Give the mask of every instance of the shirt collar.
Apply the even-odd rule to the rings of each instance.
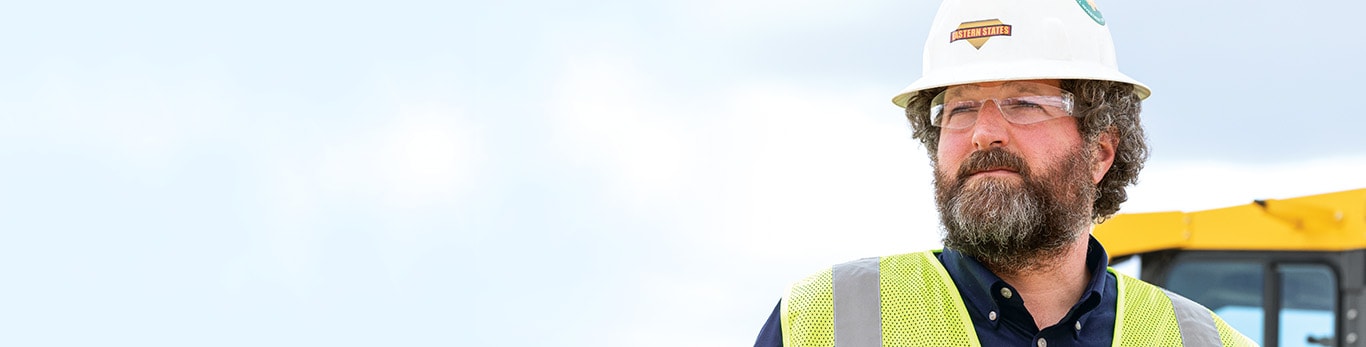
[[[993,295],[1003,287],[1014,289],[972,257],[945,246],[940,257],[948,273],[955,283],[964,299],[966,305],[982,317],[988,317],[993,312],[1001,312]],[[1089,235],[1086,265],[1091,278],[1079,301],[1074,305],[1062,322],[1070,326],[1078,321],[1085,325],[1090,312],[1098,305],[1105,288],[1109,255],[1095,238]],[[1000,320],[990,320],[993,326],[999,324]]]

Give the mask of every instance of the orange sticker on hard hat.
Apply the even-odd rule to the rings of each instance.
[[[1012,26],[1004,23],[997,19],[992,19],[988,20],[974,21],[961,23],[958,28],[950,33],[950,43],[960,40],[967,40],[974,48],[979,49],[992,37],[997,36],[1011,36],[1012,30]]]

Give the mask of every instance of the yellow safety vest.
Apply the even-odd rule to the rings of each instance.
[[[794,284],[783,299],[780,311],[784,347],[941,346],[980,346],[973,324],[961,297],[946,270],[935,256],[937,250],[883,257],[869,258],[837,265]],[[1113,342],[1113,346],[1252,346],[1256,344],[1230,327],[1206,308],[1183,297],[1110,269],[1118,281],[1117,313]]]

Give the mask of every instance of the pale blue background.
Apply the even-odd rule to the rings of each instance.
[[[866,256],[936,247],[939,234],[930,198],[929,163],[889,98],[920,75],[920,50],[936,5],[927,1],[695,1],[320,2],[8,1],[0,14],[0,346],[718,346],[749,345],[786,284],[823,265]],[[1101,1],[1124,71],[1151,86],[1155,94],[1143,106],[1154,154],[1125,212],[1206,208],[1366,186],[1360,80],[1366,75],[1358,22],[1366,4],[1351,1],[1299,2]]]

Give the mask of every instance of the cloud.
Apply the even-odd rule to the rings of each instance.
[[[21,93],[0,99],[0,112],[6,115],[0,138],[7,151],[22,151],[40,149],[42,154],[77,153],[99,159],[105,167],[123,174],[145,176],[165,175],[174,170],[194,147],[205,145],[206,139],[217,140],[234,130],[231,97],[224,89],[227,84],[218,65],[208,60],[162,65],[136,57],[109,57],[107,62],[93,63],[72,59],[50,59],[8,82],[30,86]]]
[[[1121,213],[1129,213],[1178,210],[1188,211],[1218,208],[1246,204],[1256,199],[1286,198],[1354,189],[1366,188],[1366,180],[1362,179],[1360,173],[1366,170],[1366,156],[1336,156],[1275,163],[1238,163],[1215,161],[1150,162],[1141,175],[1139,184],[1129,189],[1131,199],[1124,204]]]
[[[938,241],[937,220],[929,196],[929,165],[922,147],[912,140],[899,110],[887,102],[889,92],[878,89],[806,88],[774,83],[742,82],[712,93],[674,94],[636,67],[628,55],[599,52],[571,58],[558,80],[551,115],[561,153],[602,176],[611,197],[654,208],[677,206],[679,200],[698,206],[688,212],[702,213],[683,227],[694,241],[735,254],[757,257],[804,254],[823,258],[837,253],[841,256],[933,247]],[[646,209],[639,213],[665,215],[677,212]]]
[[[633,294],[619,299],[631,308],[613,308],[644,319],[621,322],[616,344],[637,345],[663,333],[658,327],[686,327],[695,333],[675,341],[677,345],[716,345],[741,343],[752,340],[783,284],[821,266],[862,257],[930,249],[938,244],[937,218],[930,197],[930,168],[924,150],[912,139],[899,111],[887,101],[890,93],[876,88],[824,88],[746,81],[709,93],[690,94],[686,103],[658,103],[669,107],[645,107],[675,96],[630,70],[627,63],[597,63],[578,66],[578,82],[565,82],[563,90],[592,90],[561,95],[556,107],[568,109],[560,118],[562,135],[577,142],[571,148],[601,153],[576,153],[574,157],[590,159],[594,169],[606,176],[607,191],[635,193],[622,196],[640,205],[631,213],[659,224],[650,239],[668,242],[661,262],[680,265],[643,271],[623,281]],[[664,167],[668,170],[651,171],[637,167]],[[736,317],[719,322],[707,317]]]
[[[367,195],[380,198],[384,205],[395,208],[409,208],[450,200],[470,185],[480,170],[480,164],[485,156],[482,140],[477,129],[462,119],[459,109],[443,104],[403,105],[396,115],[377,128],[359,130],[320,149],[321,159],[314,170],[319,187],[323,193],[345,195]]]
[[[688,120],[674,109],[679,103],[656,84],[651,74],[638,68],[630,55],[607,46],[588,49],[567,59],[555,83],[549,117],[553,125],[555,152],[602,176],[608,182],[611,198],[640,203],[665,200],[677,196],[686,185],[684,166],[699,165],[695,149],[696,139],[685,125]]]
[[[898,109],[886,102],[888,93],[875,88],[845,91],[796,87],[772,84],[755,84],[736,88],[729,98],[727,116],[741,120],[744,136],[731,139],[731,145],[746,156],[734,195],[726,196],[727,228],[734,236],[729,240],[736,253],[760,258],[805,256],[824,258],[824,262],[933,247],[938,242],[937,218],[930,200],[930,168],[923,147],[910,138],[909,130]]]
[[[248,230],[256,240],[230,272],[228,282],[255,280],[264,273],[265,281],[280,281],[296,292],[312,291],[318,280],[325,279],[324,268],[353,256],[386,263],[390,272],[406,273],[422,255],[457,235],[441,232],[457,207],[468,202],[466,194],[485,171],[485,149],[477,127],[466,121],[461,111],[451,104],[401,104],[393,114],[380,119],[375,126],[323,125],[330,135],[320,138],[310,137],[308,132],[285,134],[267,139],[253,168],[258,171],[254,201],[259,203],[243,214],[258,218],[259,227]],[[363,240],[339,230],[362,230]]]
[[[877,16],[890,7],[902,6],[906,4],[879,0],[847,1],[811,0],[785,1],[769,0],[729,1],[723,0],[708,0],[704,1],[687,1],[675,6],[674,13],[686,21],[698,23],[697,28],[715,33],[738,34],[774,33],[807,30],[815,28],[845,28],[858,25],[860,21]],[[933,11],[937,3],[915,4],[922,7],[922,11]]]
[[[630,289],[604,310],[642,317],[617,324],[614,343],[630,346],[657,340],[662,326],[686,326],[695,331],[676,345],[717,345],[752,339],[783,283],[823,265],[866,256],[928,249],[938,244],[937,218],[931,202],[928,157],[911,136],[900,111],[887,100],[894,91],[846,86],[802,87],[779,83],[740,80],[712,90],[680,92],[661,82],[660,76],[643,69],[629,52],[602,45],[582,48],[567,59],[556,76],[548,110],[556,153],[571,161],[572,169],[590,173],[596,179],[583,183],[601,187],[601,196],[584,197],[585,203],[615,206],[615,202],[626,202],[618,215],[597,218],[647,220],[649,230],[610,230],[650,244],[627,245],[664,251],[659,260],[641,260],[642,266],[655,262],[680,265],[639,271],[617,285]],[[717,316],[736,316],[731,321],[704,323]],[[703,298],[704,306],[678,297]],[[751,272],[761,266],[763,276]]]

